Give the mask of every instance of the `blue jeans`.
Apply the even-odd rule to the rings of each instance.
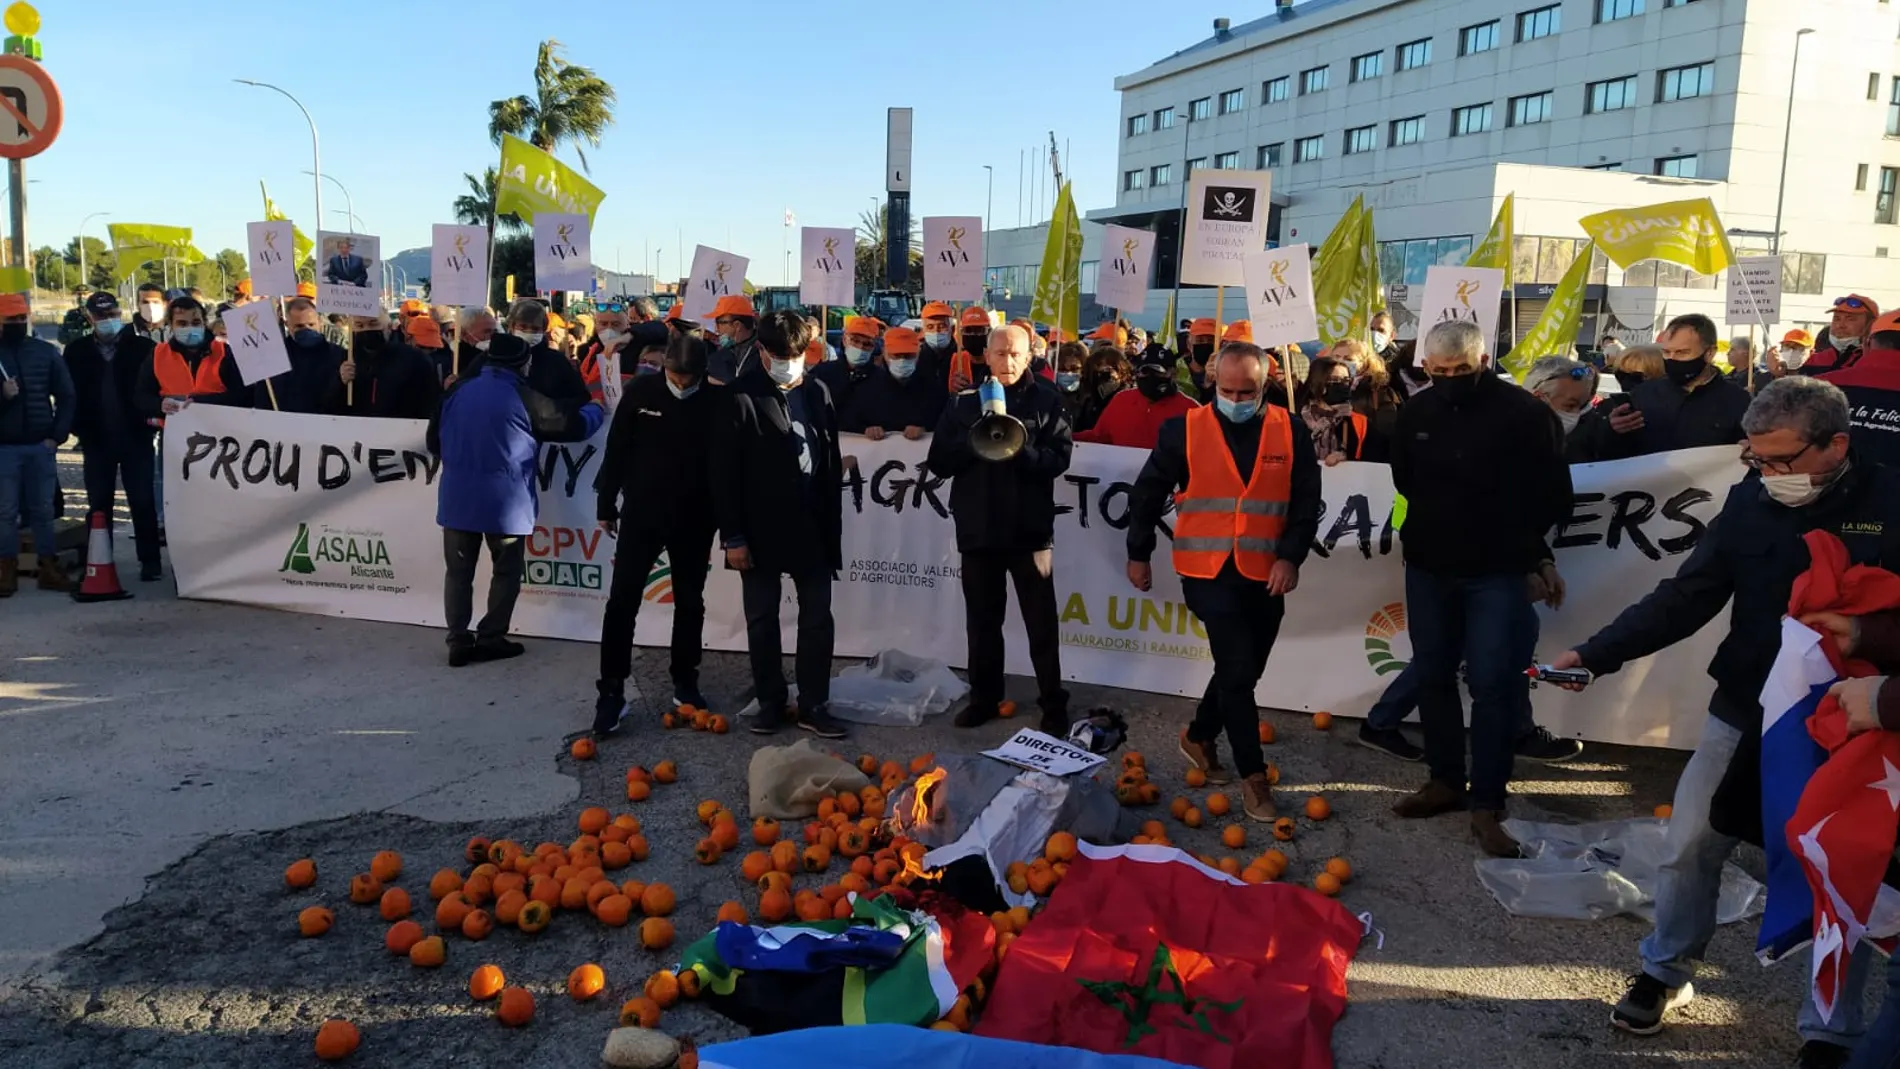
[[[1743,736],[1740,730],[1711,716],[1706,720],[1703,735],[1678,780],[1668,824],[1665,859],[1658,870],[1655,891],[1655,926],[1640,944],[1644,973],[1674,989],[1692,980],[1696,961],[1702,958],[1717,926],[1717,909],[1723,866],[1739,840],[1716,832],[1710,824],[1713,797]],[[1798,1017],[1798,1030],[1803,1037],[1852,1047],[1864,1029],[1862,1002],[1872,951],[1863,943],[1855,949],[1832,1022],[1823,1024],[1811,999],[1804,998]]]
[[[1412,665],[1408,665],[1389,685],[1368,713],[1367,722],[1372,729],[1382,731],[1399,729],[1403,722],[1418,708],[1418,676]],[[1529,691],[1526,687],[1521,705],[1517,726],[1517,738],[1521,739],[1533,731],[1535,726],[1530,705]],[[1533,604],[1527,603],[1525,607],[1526,626],[1530,629],[1533,658],[1535,655],[1535,644],[1540,632],[1541,622]]]
[[[1470,577],[1444,576],[1410,565],[1405,570],[1407,619],[1413,639],[1416,681],[1427,763],[1432,778],[1469,792],[1471,809],[1504,810],[1507,785],[1512,775],[1518,716],[1528,703],[1528,679],[1524,673],[1536,639],[1523,620],[1529,600],[1525,574],[1498,574]],[[1466,684],[1472,696],[1469,781],[1466,774],[1466,733],[1458,676],[1459,663],[1466,665]]]
[[[40,442],[23,445],[0,445],[0,558],[17,558],[20,550],[19,532],[23,523],[33,532],[36,552],[47,553],[56,546],[52,502],[57,482],[55,455]]]
[[[1888,990],[1883,1004],[1873,1024],[1861,1038],[1847,1069],[1900,1069],[1900,954],[1890,958],[1888,969]]]

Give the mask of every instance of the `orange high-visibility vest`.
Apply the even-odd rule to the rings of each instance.
[[[1357,460],[1362,458],[1369,421],[1367,416],[1356,412],[1351,414],[1350,421],[1355,440],[1352,458]]]
[[[156,347],[153,359],[154,374],[162,397],[190,397],[222,394],[226,391],[221,376],[222,365],[228,353],[226,342],[213,337],[208,354],[200,361],[194,374],[187,360],[167,342]]]
[[[1186,448],[1189,472],[1187,488],[1177,495],[1172,561],[1180,576],[1205,579],[1217,577],[1231,554],[1241,576],[1265,583],[1277,558],[1275,550],[1285,531],[1290,500],[1293,447],[1291,417],[1283,407],[1263,405],[1260,441],[1250,480],[1243,485],[1219,422],[1215,405],[1193,409],[1186,416]]]

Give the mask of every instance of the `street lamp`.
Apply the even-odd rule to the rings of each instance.
[[[991,228],[991,213],[993,206],[993,165],[982,165],[986,172],[988,189],[986,196],[986,209],[984,219],[984,228],[987,233]]]
[[[81,277],[80,285],[88,285],[87,280],[89,276],[86,264],[86,248],[84,244],[84,227],[90,219],[111,214],[110,212],[101,211],[88,214],[82,218],[78,228],[79,266]]]
[[[234,79],[237,83],[255,87],[269,89],[284,96],[297,106],[305,118],[311,132],[313,159],[312,176],[320,175],[321,171],[318,131],[309,112],[296,97],[280,87],[272,84],[246,79]],[[317,224],[321,227],[323,211],[321,193],[321,182],[319,178],[313,177],[313,193]]]
[[[360,221],[353,211],[353,198],[345,185],[332,175],[324,175],[318,176],[316,172],[306,170],[301,173],[323,178],[335,184],[343,193],[346,199],[346,208],[349,214],[349,218],[354,221],[352,225],[360,225]]]
[[[1181,183],[1180,212],[1177,235],[1176,278],[1174,286],[1172,303],[1177,320],[1180,312],[1179,300],[1181,284],[1182,261],[1184,257],[1188,191],[1187,184],[1190,146],[1189,141],[1193,119],[1192,103],[1184,112],[1185,120],[1183,139],[1182,172],[1179,178]],[[1177,338],[1177,347],[1186,345],[1183,340]],[[1162,329],[1167,329],[1170,324],[1164,324]]]
[[[346,209],[330,209],[333,213],[346,215],[346,223],[352,227],[352,234],[358,234],[363,233],[363,230],[354,228],[360,228],[362,224],[360,219],[351,212]]]
[[[1789,96],[1784,127],[1784,140],[1777,193],[1777,199],[1773,236],[1771,240],[1771,251],[1778,256],[1781,237],[1789,150],[1791,135],[1794,89],[1799,60],[1802,38],[1816,31],[1811,28],[1803,28],[1796,31],[1793,60],[1791,66]]]

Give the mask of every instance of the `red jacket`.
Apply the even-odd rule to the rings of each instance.
[[[1113,397],[1092,429],[1074,434],[1075,441],[1147,449],[1154,449],[1161,424],[1169,418],[1183,415],[1200,406],[1177,390],[1158,402],[1151,402],[1136,389],[1125,389]]]

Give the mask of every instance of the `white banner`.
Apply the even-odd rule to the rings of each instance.
[[[1281,347],[1319,336],[1311,277],[1311,254],[1309,245],[1301,244],[1273,250],[1248,253],[1243,262],[1248,312],[1252,322],[1254,338],[1263,346]]]
[[[371,236],[319,231],[317,252],[318,313],[366,317],[375,317],[383,314],[381,299],[381,274],[383,266],[379,258],[379,238]]]
[[[256,301],[233,307],[224,314],[226,341],[233,359],[237,361],[242,381],[248,386],[289,371],[291,367],[275,303],[267,301]]]
[[[434,516],[438,461],[422,447],[424,424],[195,406],[168,421],[164,458],[171,552],[181,595],[355,618],[441,626],[442,547]],[[1325,514],[1258,695],[1261,706],[1362,716],[1408,659],[1398,536],[1389,528],[1393,491],[1384,466],[1348,462],[1323,471]],[[1199,623],[1186,609],[1163,541],[1148,594],[1126,582],[1124,537],[1130,486],[1147,454],[1137,449],[1079,444],[1071,470],[1058,484],[1057,579],[1065,678],[1184,697],[1201,695],[1211,666]],[[927,441],[846,439],[857,468],[845,486],[845,564],[834,589],[838,656],[863,657],[891,647],[963,662],[963,609],[946,482],[922,470]],[[1552,539],[1570,594],[1561,612],[1544,609],[1538,655],[1547,660],[1591,635],[1680,566],[1742,471],[1731,448],[1718,447],[1577,467],[1574,514]],[[528,548],[527,578],[514,620],[519,634],[597,641],[615,541],[596,526],[593,486],[605,433],[591,442],[542,448],[542,515]],[[1577,696],[1545,686],[1533,692],[1538,722],[1556,733],[1621,744],[1690,748],[1699,735],[1712,685],[1703,671],[1726,624],[1725,614],[1658,660],[1636,662]],[[730,652],[746,648],[738,580],[715,558],[707,589],[706,647]],[[636,641],[662,647],[670,636],[670,562],[662,561],[647,578]],[[1019,617],[1011,611],[1006,629],[1010,673],[1031,673]],[[791,649],[795,612],[783,622]]]
[[[702,245],[695,248],[682,317],[697,321],[709,321],[719,297],[743,293],[743,283],[749,263],[748,258]]]
[[[808,306],[826,306],[847,307],[855,304],[855,233],[849,228],[803,227],[801,233],[800,302]]]
[[[984,262],[982,218],[975,216],[924,217],[921,224],[924,250],[924,297],[929,300],[975,303],[983,300]]]
[[[1428,268],[1423,301],[1419,314],[1418,327],[1419,337],[1423,338],[1435,326],[1442,322],[1462,321],[1475,323],[1481,331],[1487,353],[1495,347],[1503,292],[1504,272],[1500,269],[1433,265]]]
[[[1109,224],[1104,227],[1095,300],[1098,305],[1115,309],[1123,314],[1144,312],[1148,291],[1148,282],[1154,250],[1154,234],[1150,231]]]
[[[537,291],[547,294],[559,291],[591,292],[594,284],[588,216],[581,214],[537,212],[533,222],[534,266]]]
[[[288,220],[252,222],[247,224],[248,258],[253,297],[287,298],[296,296],[296,265],[293,261],[294,247],[293,224]]]
[[[433,303],[457,307],[484,307],[489,303],[488,249],[486,228],[474,225],[432,224],[430,292]]]
[[[1266,249],[1270,208],[1271,172],[1210,169],[1203,167],[1190,174],[1187,201],[1189,215],[1180,269],[1183,284],[1227,286],[1246,286],[1243,267],[1245,255]]]
[[[1776,256],[1737,258],[1726,274],[1727,322],[1731,324],[1773,324],[1779,321],[1781,314],[1782,282],[1781,259]]]

